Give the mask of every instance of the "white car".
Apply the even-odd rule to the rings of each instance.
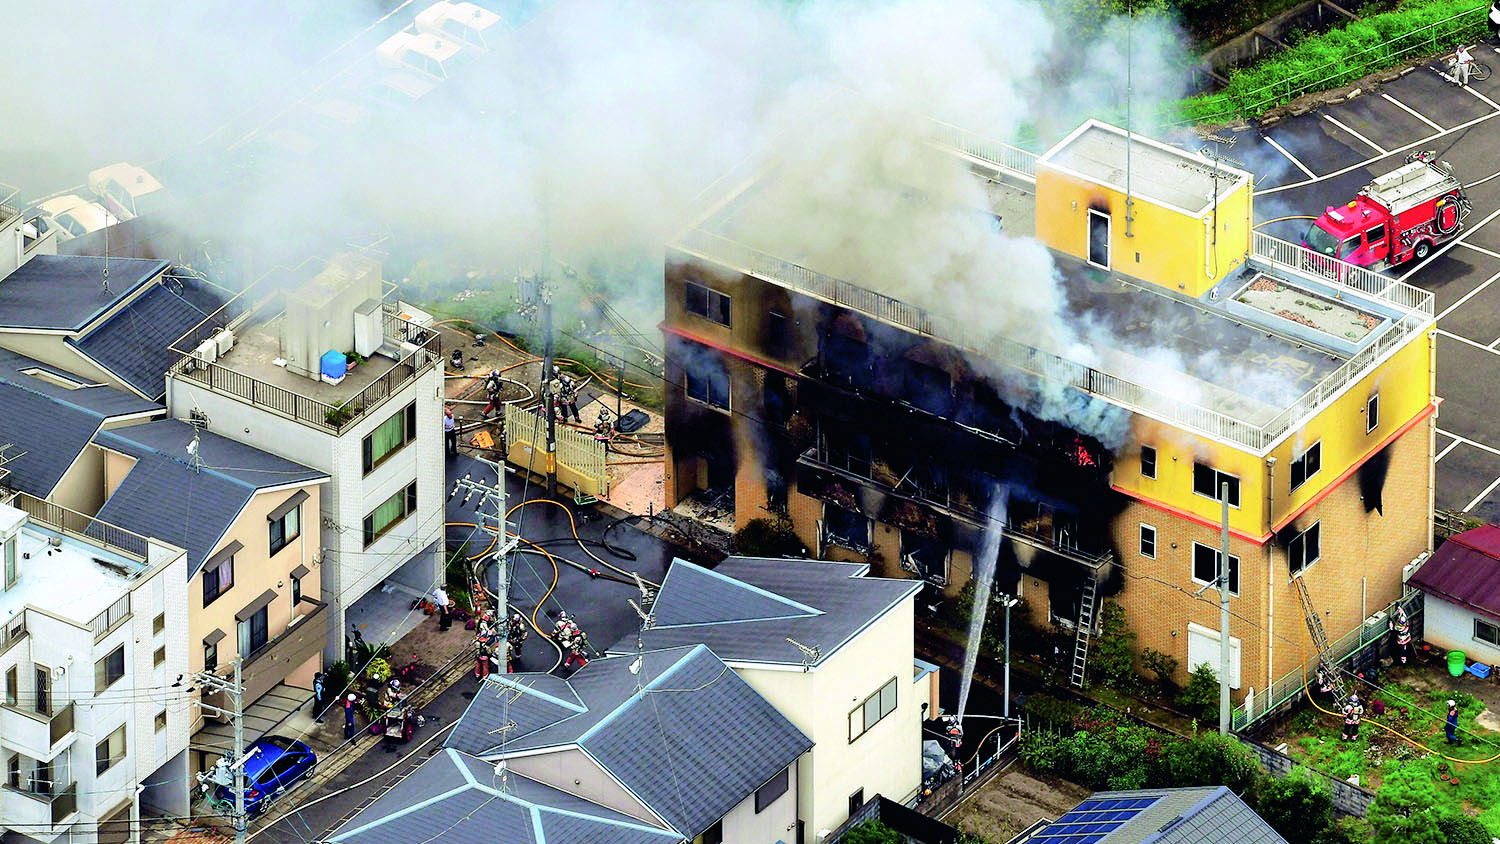
[[[436,82],[444,82],[468,57],[459,41],[427,33],[402,31],[383,42],[376,50],[377,58],[382,67],[416,73]]]
[[[123,162],[93,171],[89,174],[87,182],[89,188],[119,221],[132,219],[158,207],[166,198],[166,191],[158,180],[143,168]]]
[[[41,201],[37,207],[47,228],[58,232],[59,242],[95,232],[120,222],[103,205],[73,194],[68,194]]]
[[[469,2],[451,2],[440,0],[419,13],[414,22],[419,32],[460,41],[464,46],[485,53],[494,48],[510,29],[503,24],[500,15]]]

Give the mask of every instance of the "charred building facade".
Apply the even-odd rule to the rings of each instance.
[[[968,581],[986,529],[1002,532],[995,589],[1025,597],[1038,622],[1094,622],[1100,600],[1119,601],[1139,642],[1178,658],[1181,674],[1218,655],[1218,607],[1212,596],[1194,597],[1218,567],[1222,485],[1229,488],[1232,684],[1239,698],[1289,676],[1315,656],[1297,648],[1303,620],[1294,580],[1301,577],[1331,639],[1357,627],[1399,594],[1403,567],[1431,546],[1431,461],[1434,424],[1431,294],[1333,261],[1311,262],[1297,246],[1253,232],[1251,175],[1092,121],[1039,157],[946,128],[931,140],[936,153],[959,161],[1014,244],[1045,245],[1050,279],[1073,335],[1051,346],[986,329],[987,317],[838,275],[847,238],[762,238],[757,215],[775,215],[775,170],[744,180],[667,250],[667,505],[707,492],[732,494],[736,525],[784,514],[815,557],[870,562],[876,575],[920,577],[950,596]],[[1039,279],[1013,277],[995,285],[1043,285]],[[1127,149],[1134,190],[1124,189]]]

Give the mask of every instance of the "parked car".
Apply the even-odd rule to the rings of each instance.
[[[146,170],[133,164],[123,162],[93,171],[89,174],[87,182],[89,188],[118,220],[124,221],[138,217],[159,207],[166,198],[166,191],[160,182]]]
[[[510,30],[502,23],[499,15],[470,2],[451,2],[440,0],[417,14],[415,21],[416,29],[420,32],[456,40],[468,48],[483,52],[494,49]]]
[[[59,243],[117,224],[119,220],[102,205],[73,194],[67,194],[42,201],[36,205],[48,230],[57,230]]]
[[[445,82],[452,73],[469,58],[459,41],[429,33],[422,33],[405,30],[392,36],[376,48],[376,55],[379,63],[386,68],[416,73],[435,82]]]
[[[314,770],[318,759],[308,745],[300,741],[276,735],[268,735],[253,742],[247,747],[244,767],[245,795],[245,809],[250,815],[260,814],[273,798],[283,793]],[[217,798],[227,804],[234,801],[232,788],[220,785],[216,791]]]

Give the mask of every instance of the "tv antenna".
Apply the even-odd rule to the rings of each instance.
[[[808,673],[813,665],[822,658],[822,652],[820,647],[805,645],[789,637],[785,637],[786,641],[798,649],[802,655],[802,659],[803,673]]]

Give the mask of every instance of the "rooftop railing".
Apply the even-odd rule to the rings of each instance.
[[[1102,398],[1122,406],[1259,452],[1266,450],[1363,371],[1432,322],[1432,294],[1340,262],[1333,279],[1289,262],[1288,242],[1257,238],[1254,257],[1292,275],[1338,286],[1391,305],[1404,314],[1387,325],[1372,342],[1268,422],[1260,424],[1170,396],[1146,386],[1033,347],[974,329],[959,321],[784,260],[725,237],[695,228],[681,235],[674,247],[709,261],[776,283],[829,303],[845,307],[890,324],[949,343],[1016,370]]]
[[[52,502],[44,501],[25,493],[17,493],[11,505],[26,512],[31,522],[52,529],[89,544],[98,545],[136,562],[143,563],[148,559],[148,538],[142,535]]]
[[[928,127],[933,131],[935,143],[983,161],[1009,174],[1034,183],[1036,179],[1036,166],[1039,156],[1019,148],[931,118]]]

